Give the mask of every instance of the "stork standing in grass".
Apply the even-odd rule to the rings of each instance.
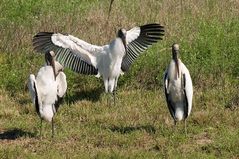
[[[189,71],[179,58],[178,59],[179,53],[179,45],[177,44],[173,44],[172,47],[172,59],[164,75],[164,86],[166,99],[169,111],[174,120],[175,126],[176,126],[177,121],[184,120],[185,126],[185,134],[186,132],[186,120],[187,118],[190,114],[192,107],[193,89],[192,82]]]
[[[32,74],[30,75],[28,84],[28,88],[30,92],[32,99],[33,102],[35,106],[37,114],[38,114],[41,120],[40,133],[41,135],[42,125],[42,119],[52,123],[52,138],[54,134],[54,126],[53,117],[54,115],[57,111],[67,88],[66,76],[65,75],[62,71],[63,67],[57,62],[54,59],[54,53],[55,52],[51,51],[45,54],[46,61],[46,65],[41,68],[40,69],[36,77]]]
[[[116,38],[106,45],[102,46],[98,46],[90,44],[74,36],[65,34],[49,32],[40,32],[34,36],[33,40],[33,44],[36,51],[41,52],[47,52],[51,50],[55,51],[56,55],[56,60],[60,62],[64,67],[67,67],[76,72],[83,74],[89,74],[94,75],[103,76],[103,79],[105,88],[105,92],[114,93],[114,105],[115,103],[115,93],[118,79],[121,73],[128,71],[130,66],[139,55],[143,52],[148,49],[148,47],[162,39],[162,37],[164,34],[164,29],[162,25],[156,24],[149,24],[138,27],[135,27],[127,31],[124,29],[120,29],[117,34]]]

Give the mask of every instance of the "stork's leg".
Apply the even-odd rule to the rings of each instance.
[[[68,107],[70,105],[69,100],[69,95],[67,91],[66,94],[66,100]]]
[[[177,129],[177,122],[178,121],[174,120],[174,130],[176,133]]]
[[[109,78],[106,79],[104,78],[105,94],[106,94],[107,102],[107,106],[111,105],[110,104],[109,97],[110,99],[109,94]]]
[[[107,101],[107,106],[111,106],[111,97],[112,99],[111,94],[110,92],[107,92],[105,93]]]
[[[117,87],[118,77],[115,78],[114,87],[113,93],[114,99],[114,107],[116,104],[116,94],[117,90],[116,89]]]
[[[111,105],[110,98],[110,93],[106,93],[107,102],[107,106],[110,106]]]
[[[114,103],[114,107],[116,104],[116,90],[113,90]]]
[[[42,118],[40,118],[40,138],[42,135]]]
[[[54,136],[54,124],[53,117],[51,123],[52,121],[51,125],[52,123],[52,139]]]
[[[109,93],[108,100],[112,100],[112,96],[113,97],[114,103],[115,106],[115,100],[116,102],[115,97],[115,88],[114,90],[115,86],[114,88],[115,84],[115,78],[109,78],[108,81],[108,91]],[[108,104],[108,106],[110,102],[110,106],[112,101],[109,101]]]
[[[112,92],[107,92],[109,93],[106,93],[107,102],[107,106],[111,106],[112,104],[112,100],[114,100],[114,104],[115,103],[114,96],[114,92],[110,93]],[[112,98],[113,98],[114,99],[112,99]]]
[[[184,119],[184,125],[185,135],[187,135],[186,123],[186,119]]]

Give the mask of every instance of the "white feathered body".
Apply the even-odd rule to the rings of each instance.
[[[184,119],[185,114],[185,107],[187,102],[188,104],[187,116],[189,116],[191,112],[192,106],[192,101],[193,93],[192,82],[189,71],[188,70],[184,64],[182,63],[180,59],[178,59],[179,73],[179,75],[178,76],[176,65],[174,60],[171,60],[171,61],[168,68],[166,72],[166,79],[164,84],[166,88],[165,90],[168,95],[168,100],[170,100],[172,106],[175,114],[174,115],[177,121]],[[184,85],[183,75],[185,75],[185,83]],[[185,89],[184,87],[185,85]],[[186,92],[186,96],[185,94]]]
[[[40,69],[36,77],[36,83],[38,87],[38,96],[41,98],[38,100],[42,102],[42,107],[38,107],[40,108],[39,111],[42,118],[50,122],[52,119],[55,112],[54,107],[55,106],[53,106],[57,99],[57,84],[54,78],[53,70],[51,66],[45,66]]]
[[[105,51],[105,55],[101,57],[101,61],[99,62],[98,63],[97,67],[99,72],[103,77],[105,87],[105,91],[108,92],[113,92],[114,89],[117,85],[117,81],[121,72],[121,65],[123,57],[125,54],[125,49],[121,39],[119,38],[114,39],[109,45],[107,45],[104,47]]]
[[[56,81],[55,79],[52,67],[50,66],[45,66],[41,68],[40,69],[36,77],[32,74],[31,73],[30,78],[29,84],[28,86],[32,97],[33,103],[36,104],[35,101],[37,95],[37,99],[38,97],[39,113],[40,117],[47,121],[51,122],[53,117],[56,112],[55,103],[56,103],[58,99],[57,95],[61,97],[65,94],[67,85],[66,82],[66,78],[64,73],[60,72],[56,78]],[[34,91],[36,87],[37,92]],[[34,87],[34,83],[35,85],[35,88]]]

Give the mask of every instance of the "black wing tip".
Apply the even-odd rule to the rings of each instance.
[[[38,32],[35,36],[34,35],[32,40],[33,46],[33,48],[36,52],[45,53],[45,52],[43,48],[44,48],[42,44],[40,44],[42,40],[46,42],[50,41],[49,40],[51,41],[51,38],[50,40],[51,36],[55,33],[53,32]]]
[[[164,31],[165,33],[164,26],[161,25],[157,23],[150,23],[152,24],[148,24],[141,26],[140,25],[141,35],[149,38],[153,37],[152,38],[154,39],[158,37],[158,39],[162,40],[161,39],[160,37],[164,36]]]
[[[157,42],[158,40],[162,40],[162,38],[165,34],[164,26],[161,25],[157,23],[150,23],[152,24],[148,24],[141,26],[140,25],[141,33],[140,32],[141,36],[145,38],[153,43]]]
[[[42,36],[46,36],[49,35],[47,36],[54,34],[54,32],[46,32],[42,31],[44,32],[39,32],[33,37]]]
[[[37,34],[33,36],[33,40],[32,41],[34,42],[42,38],[52,37],[51,36],[55,33],[53,32],[38,32]]]
[[[152,28],[157,28],[164,29],[164,26],[163,26],[158,23],[149,23],[151,24],[147,24],[140,26],[141,29]]]

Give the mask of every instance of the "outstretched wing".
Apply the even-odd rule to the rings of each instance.
[[[127,30],[126,37],[127,46],[126,50],[126,54],[123,58],[121,68],[123,72],[128,71],[128,70],[130,66],[138,56],[146,50],[148,49],[148,47],[162,39],[162,38],[164,35],[164,27],[159,24],[148,24],[139,27],[135,27],[128,31]]]
[[[61,63],[64,67],[67,67],[76,72],[83,74],[97,74],[98,70],[97,71],[96,65],[97,53],[101,52],[103,48],[99,46],[93,45],[90,44],[71,35],[64,35],[60,33],[46,32],[39,32],[38,34],[34,36],[33,40],[33,44],[34,48],[36,51],[45,53],[51,51],[51,50],[55,52],[56,54],[56,60]]]

